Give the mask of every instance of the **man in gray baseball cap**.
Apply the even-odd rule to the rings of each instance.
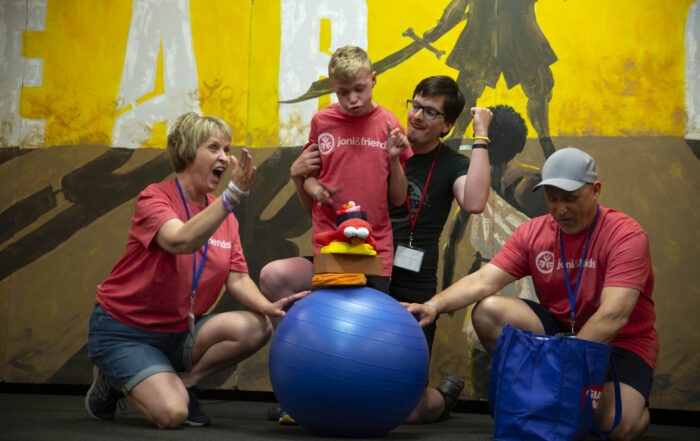
[[[574,235],[591,227],[595,221],[598,210],[598,200],[601,190],[601,183],[597,179],[596,165],[594,159],[588,154],[574,147],[568,147],[557,151],[547,159],[542,169],[542,181],[534,187],[533,191],[544,186],[545,198],[549,212],[564,233]]]
[[[614,346],[612,358],[620,381],[622,401],[622,415],[620,423],[608,438],[621,440],[634,439],[644,432],[649,423],[648,401],[659,344],[658,336],[654,327],[653,274],[648,239],[640,225],[628,215],[604,206],[599,202],[602,184],[598,179],[595,161],[590,155],[576,148],[568,147],[557,151],[546,160],[542,170],[542,182],[535,187],[542,187],[549,214],[534,218],[518,227],[495,256],[477,271],[461,279],[423,304],[413,303],[407,306],[423,326],[433,322],[438,314],[454,311],[475,304],[471,314],[473,326],[484,348],[491,353],[506,323],[515,328],[549,335],[568,333],[587,340],[610,343]],[[597,412],[601,431],[610,429],[615,413],[613,383],[610,373],[603,388]],[[531,276],[539,302],[503,295],[495,295],[510,283],[527,276]],[[571,303],[575,304],[572,321]]]
[[[543,186],[554,186],[566,191],[575,191],[586,183],[593,184],[597,181],[597,174],[595,160],[588,154],[574,147],[567,147],[557,151],[548,158],[543,167],[542,172],[542,182],[534,187],[533,191]]]

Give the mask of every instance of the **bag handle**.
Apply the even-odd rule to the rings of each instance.
[[[593,432],[601,439],[606,439],[609,435],[612,432],[616,429],[619,424],[621,419],[622,411],[621,392],[619,379],[615,368],[615,364],[611,354],[610,363],[613,374],[613,379],[615,398],[615,415],[613,423],[609,430],[601,431],[597,429]]]
[[[497,383],[501,377],[500,372],[497,372],[501,365],[500,361],[507,336],[506,329],[510,328],[508,322],[504,327],[502,332],[498,339],[492,355],[491,371],[488,386],[488,410],[490,415],[494,416],[495,407]]]

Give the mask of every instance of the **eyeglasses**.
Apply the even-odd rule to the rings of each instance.
[[[439,116],[445,117],[445,114],[440,112],[435,109],[431,107],[423,106],[419,104],[414,101],[409,99],[406,103],[409,113],[417,113],[422,110],[425,118],[429,120],[435,120]]]

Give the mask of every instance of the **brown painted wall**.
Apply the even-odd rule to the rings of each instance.
[[[149,183],[169,178],[170,168],[163,149],[129,150],[83,145],[32,150],[3,149],[0,164],[0,305],[0,374],[2,381],[13,383],[89,383],[90,364],[85,352],[87,319],[92,307],[96,285],[104,278],[123,251],[136,194]],[[661,347],[651,402],[654,408],[700,410],[700,325],[700,273],[697,261],[700,239],[700,160],[680,137],[641,137],[601,138],[554,138],[556,146],[574,145],[591,153],[597,160],[603,187],[602,203],[633,215],[649,234],[656,278],[655,298]],[[299,206],[288,178],[289,165],[298,152],[297,148],[257,149],[253,152],[259,171],[252,194],[238,213],[246,256],[255,280],[262,265],[272,259],[310,253],[309,220]],[[437,379],[442,372],[457,372],[469,381],[463,399],[485,399],[488,361],[468,332],[467,310],[440,318],[430,378]],[[494,193],[486,214],[470,219],[465,237],[457,246],[456,278],[466,274],[473,263],[478,240],[498,246],[495,236],[476,238],[473,226],[485,220],[495,226],[504,216],[521,216]],[[209,385],[223,388],[235,385],[244,390],[269,390],[266,348],[242,364],[235,373],[220,376]],[[529,140],[523,153],[510,163],[513,167],[525,164],[540,166],[543,160],[537,140]],[[235,306],[225,295],[217,308],[222,309]],[[443,234],[443,244],[451,227],[448,223]]]

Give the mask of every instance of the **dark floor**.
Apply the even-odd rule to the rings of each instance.
[[[266,410],[274,403],[267,401],[257,401],[234,399],[203,399],[201,408],[212,418],[213,426],[202,428],[185,428],[181,430],[163,431],[151,427],[130,407],[118,413],[114,421],[106,422],[92,420],[85,411],[83,397],[79,395],[0,393],[0,441],[84,440],[99,441],[128,440],[170,441],[185,440],[189,441],[284,440],[300,440],[305,439],[321,441],[328,438],[317,436],[299,426],[282,426],[266,419]],[[479,412],[454,412],[448,419],[439,423],[420,425],[401,425],[382,438],[388,440],[452,440],[471,441],[492,439],[493,423],[489,415]],[[700,427],[663,424],[653,423],[643,438],[644,441],[671,441],[700,440]]]

